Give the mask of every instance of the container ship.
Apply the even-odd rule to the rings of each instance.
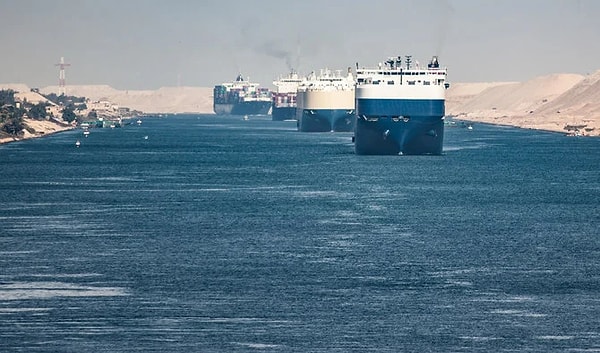
[[[287,76],[281,77],[272,83],[277,87],[276,92],[272,92],[272,121],[281,121],[285,120],[296,119],[297,95],[297,91],[298,87],[302,81],[302,79],[293,69]]]
[[[298,87],[296,116],[299,131],[306,132],[324,132],[335,131],[333,132],[353,131],[356,118],[354,113],[355,83],[354,76],[349,68],[347,75],[343,76],[340,69],[334,74],[331,70],[324,69],[317,76],[313,71]]]
[[[427,67],[419,67],[418,62],[413,69],[411,56],[406,56],[403,67],[402,58],[398,56],[390,59],[376,68],[366,69],[359,69],[357,65],[356,104],[357,118],[354,139],[355,153],[361,155],[392,155],[403,154],[418,155],[422,154],[441,155],[443,148],[445,101],[445,92],[449,85],[447,81],[447,68],[440,68],[438,57],[433,57]]]
[[[229,82],[214,86],[213,95],[213,109],[216,114],[223,115],[267,115],[271,108],[271,91],[267,88],[261,88],[258,83],[252,83],[247,80],[246,81],[240,73],[234,82]]]

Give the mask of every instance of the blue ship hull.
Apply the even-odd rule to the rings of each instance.
[[[302,132],[350,132],[354,130],[356,120],[356,116],[352,110],[340,109],[322,109],[314,110],[304,109],[300,115],[298,121],[298,130]]]
[[[361,155],[392,155],[403,154],[418,155],[422,154],[441,155],[443,150],[444,123],[443,119],[445,109],[443,100],[379,99],[357,99],[357,118],[354,138],[355,148],[355,153]]]
[[[271,103],[267,101],[254,101],[250,102],[246,102],[235,104],[234,105],[231,112],[232,115],[267,115],[271,107]]]
[[[218,103],[214,103],[213,108],[216,114],[223,115],[268,115],[269,111],[271,108],[271,101],[251,101],[249,102],[245,102],[229,104]]]
[[[277,107],[273,106],[272,111],[272,120],[275,121],[281,121],[285,120],[296,119],[296,108],[294,107]]]

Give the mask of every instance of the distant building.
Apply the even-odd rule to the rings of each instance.
[[[86,103],[87,108],[90,110],[109,112],[118,112],[119,108],[119,106],[112,103],[107,100],[92,101],[88,100]]]
[[[62,108],[55,104],[50,104],[52,105],[48,105],[45,107],[46,113],[46,115],[49,117],[58,117],[62,116],[61,110]]]

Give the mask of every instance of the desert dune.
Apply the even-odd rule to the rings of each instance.
[[[572,127],[579,127],[578,131],[581,135],[600,136],[600,71],[586,76],[575,74],[555,74],[539,77],[523,82],[512,82],[483,84],[475,83],[455,84],[447,91],[446,114],[462,120],[514,126],[524,128],[545,130],[567,133]]]

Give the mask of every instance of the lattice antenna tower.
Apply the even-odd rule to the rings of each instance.
[[[58,95],[66,95],[65,73],[65,68],[71,65],[72,64],[65,63],[64,58],[65,57],[61,57],[59,63],[58,63],[54,65],[59,67],[59,90]]]

